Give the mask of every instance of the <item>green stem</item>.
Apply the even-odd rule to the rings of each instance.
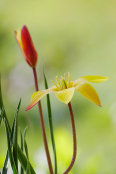
[[[54,174],[57,174],[57,163],[56,150],[54,136],[53,124],[52,117],[51,105],[50,100],[49,94],[47,94],[47,101],[48,115],[49,122],[50,132],[52,144],[54,157]],[[48,85],[46,77],[44,72],[44,68],[43,71],[45,85],[45,89],[48,89]]]
[[[76,133],[75,124],[73,112],[72,107],[70,101],[68,105],[70,114],[72,127],[73,139],[73,156],[71,162],[69,166],[65,172],[62,174],[68,174],[69,172],[72,168],[74,164],[76,159],[77,149]]]
[[[42,111],[41,103],[39,100],[38,104],[38,108],[39,112],[40,122],[42,134],[44,145],[45,150],[47,158],[49,168],[50,174],[53,174],[53,170],[51,161],[48,147],[47,140],[46,136],[44,123]],[[38,91],[39,91],[38,85],[37,78],[36,68],[35,67],[31,68],[33,69],[34,80],[35,84],[35,90]]]

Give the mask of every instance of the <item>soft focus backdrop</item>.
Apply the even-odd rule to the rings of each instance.
[[[22,132],[28,124],[28,128],[26,137],[28,145],[30,159],[38,174],[46,174],[48,169],[43,144],[40,127],[37,107],[35,106],[32,110],[25,112],[26,108],[30,102],[31,95],[35,91],[33,83],[33,76],[32,71],[25,61],[21,51],[15,39],[14,30],[16,30],[24,25],[28,27],[36,49],[39,55],[37,67],[39,85],[40,89],[44,89],[44,84],[42,72],[43,64],[48,81],[49,87],[52,86],[51,80],[55,80],[56,75],[60,76],[66,73],[70,72],[73,80],[86,75],[97,75],[108,76],[109,80],[100,84],[92,84],[98,92],[101,101],[102,107],[97,106],[87,100],[76,91],[72,101],[72,105],[74,112],[76,126],[78,147],[77,159],[73,168],[70,174],[115,174],[116,172],[116,79],[116,6],[116,0],[60,0],[30,0],[26,1],[22,0],[18,1],[12,0],[0,0],[0,69],[2,84],[3,97],[8,118],[11,125],[20,96],[22,98],[22,102],[19,117],[19,125]],[[58,101],[54,94],[51,94],[52,111],[56,146],[58,162],[58,174],[63,173],[68,166],[72,157],[72,134],[70,118],[67,105],[64,104]],[[0,129],[0,168],[2,168],[7,146],[4,126],[2,122]],[[51,146],[49,131],[46,103],[46,96],[42,100],[42,104],[47,135],[50,148]],[[51,155],[53,155],[51,148]]]

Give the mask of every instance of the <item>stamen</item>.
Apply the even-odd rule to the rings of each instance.
[[[64,82],[64,79],[61,75],[61,80],[63,89],[66,89]]]
[[[71,76],[69,72],[68,73],[68,89],[70,86]]]
[[[60,90],[62,90],[62,87],[58,79],[58,76],[56,76],[56,80],[59,86]]]
[[[67,86],[65,80],[63,79],[64,84],[66,89],[67,89]]]
[[[64,73],[65,80],[66,88],[68,87],[67,82],[66,74]]]
[[[60,90],[60,88],[56,85],[54,81],[51,80],[51,82],[55,85],[58,90]]]

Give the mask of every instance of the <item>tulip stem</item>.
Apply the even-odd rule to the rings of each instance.
[[[38,108],[39,112],[40,122],[42,134],[44,145],[45,150],[47,158],[49,168],[50,174],[53,174],[53,170],[50,156],[48,146],[47,140],[46,136],[44,123],[42,111],[41,103],[39,100],[38,104]],[[33,69],[34,80],[35,84],[35,90],[38,91],[39,91],[38,83],[37,78],[36,68],[35,67],[31,68]]]
[[[73,156],[71,162],[69,166],[65,172],[62,174],[68,174],[69,172],[72,168],[76,159],[77,149],[77,145],[76,134],[75,123],[73,113],[72,107],[70,101],[68,105],[70,114],[72,127],[73,139]]]

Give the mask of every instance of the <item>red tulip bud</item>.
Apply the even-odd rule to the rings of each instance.
[[[34,45],[32,41],[31,37],[28,30],[26,26],[23,26],[21,30],[20,28],[17,32],[15,30],[15,36],[18,43],[24,55],[26,61],[31,67],[35,67],[37,62],[38,56],[38,55],[34,47]]]

